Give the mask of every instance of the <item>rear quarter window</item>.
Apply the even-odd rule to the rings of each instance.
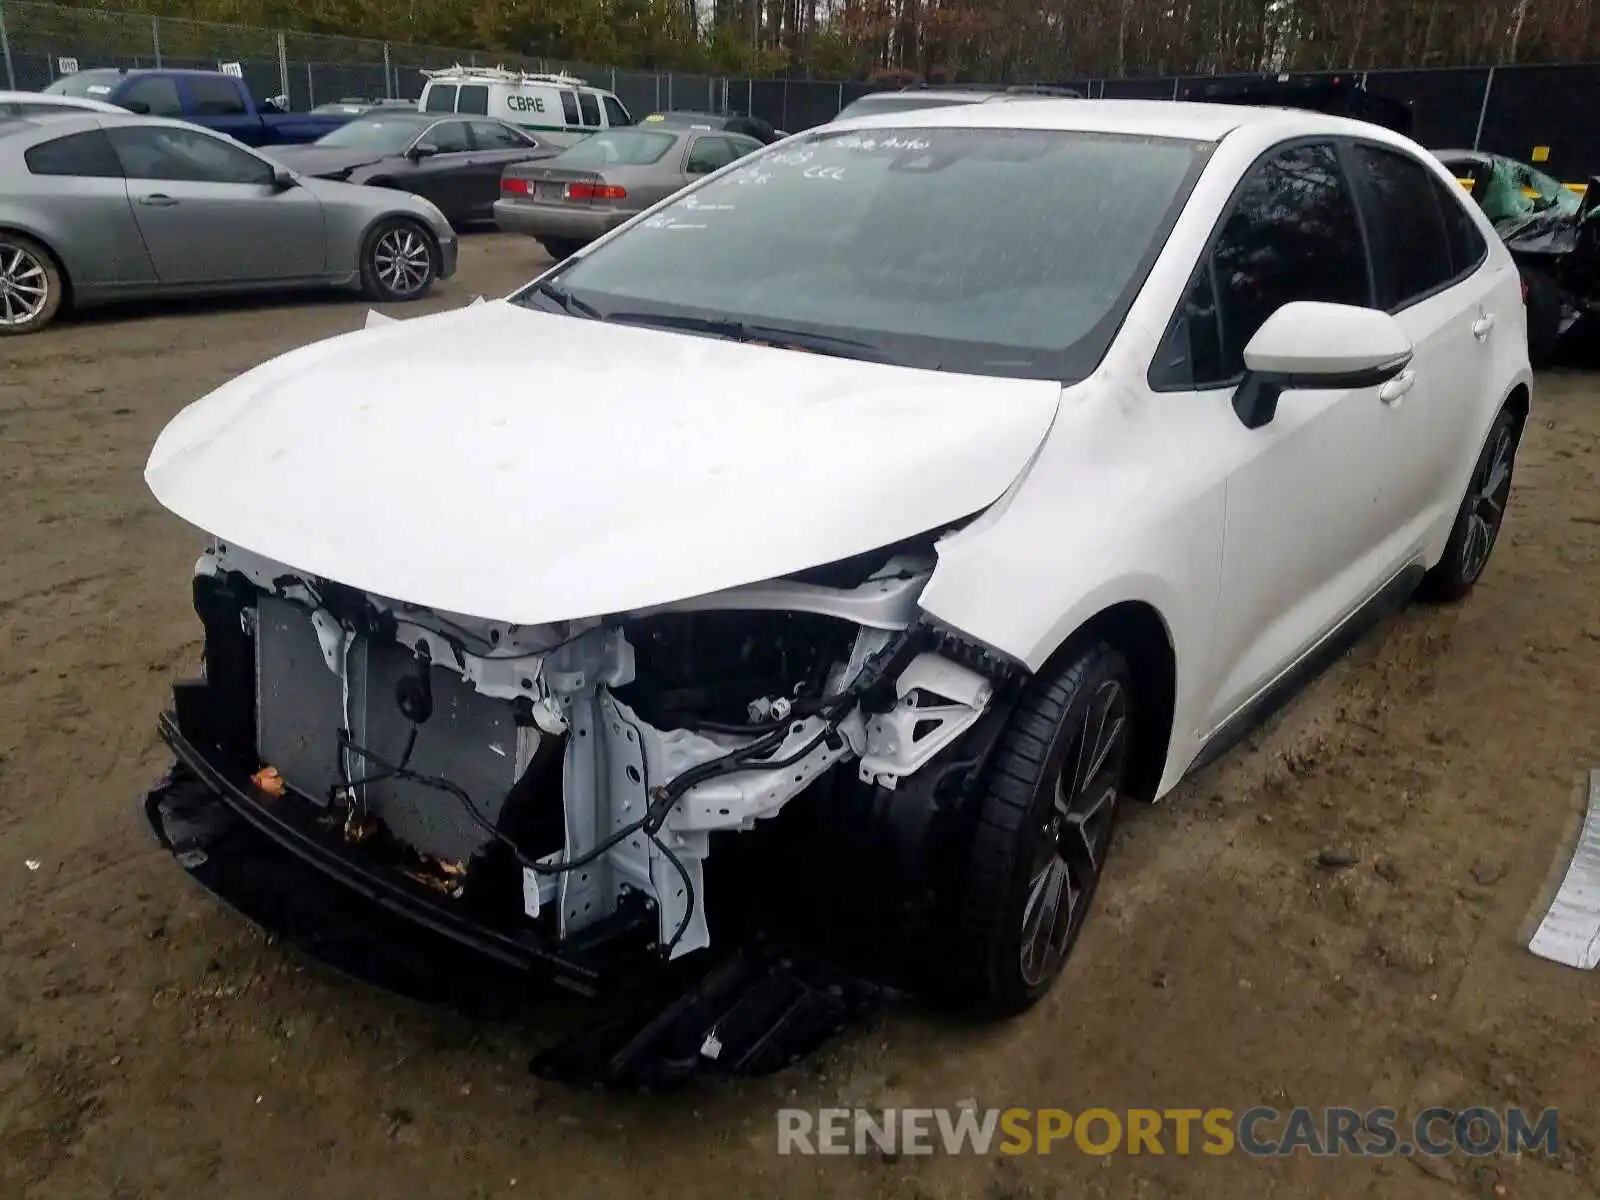
[[[112,178],[121,178],[122,171],[118,157],[103,131],[93,130],[50,140],[31,147],[24,153],[24,161],[30,173],[37,176]]]

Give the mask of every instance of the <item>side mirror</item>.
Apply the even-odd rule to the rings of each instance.
[[[120,106],[135,114],[142,115],[149,115],[150,111],[150,107],[148,103],[141,101],[128,101]]]
[[[1243,351],[1246,374],[1232,401],[1236,412],[1246,428],[1261,428],[1274,418],[1281,393],[1291,390],[1343,390],[1378,387],[1396,377],[1410,364],[1414,349],[1402,326],[1390,315],[1375,309],[1335,303],[1296,301],[1280,307],[1259,329]]]
[[[408,156],[415,160],[419,160],[436,155],[440,152],[438,147],[433,143],[425,141],[420,141],[413,145]]]
[[[293,171],[282,165],[274,165],[272,181],[273,187],[279,191],[287,190],[296,186],[297,180]]]

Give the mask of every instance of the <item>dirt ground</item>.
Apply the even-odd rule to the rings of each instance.
[[[1259,737],[1124,826],[1112,876],[1064,979],[1034,1012],[1001,1027],[965,1028],[915,1009],[889,1012],[804,1065],[771,1079],[700,1088],[671,1100],[569,1092],[525,1074],[535,1029],[474,1026],[311,971],[199,892],[141,830],[134,802],[165,764],[153,730],[171,679],[198,659],[188,582],[200,538],[153,504],[140,473],[163,423],[194,398],[271,355],[361,324],[362,302],[323,297],[265,306],[188,305],[99,315],[0,347],[0,1197],[48,1198],[638,1196],[907,1197],[1579,1197],[1600,1191],[1600,979],[1535,959],[1523,944],[1577,832],[1580,775],[1600,758],[1600,378],[1573,370],[1541,378],[1507,527],[1482,586],[1459,609],[1411,609],[1353,652]],[[1087,1156],[1072,1148],[1021,1158],[779,1157],[774,1110],[785,1105],[947,1106],[972,1098],[981,1106],[1164,1107],[1515,1105],[1561,1109],[1561,1158],[1463,1160]],[[532,243],[490,235],[466,239],[461,274],[421,308],[505,293],[539,262]],[[1356,857],[1344,870],[1314,865],[1324,849]]]

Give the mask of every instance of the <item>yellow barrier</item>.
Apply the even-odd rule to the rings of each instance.
[[[1569,183],[1562,184],[1567,189],[1579,195],[1584,194],[1587,190],[1587,183]],[[1470,193],[1474,185],[1474,181],[1470,178],[1457,177],[1458,184]],[[1528,199],[1537,199],[1539,194],[1535,189],[1525,187],[1521,190]]]

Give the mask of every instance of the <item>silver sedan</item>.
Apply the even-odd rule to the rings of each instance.
[[[714,130],[710,125],[659,125],[611,129],[591,135],[550,159],[507,167],[500,180],[501,199],[494,204],[494,218],[502,230],[527,234],[537,239],[554,258],[563,258],[702,176],[762,148],[762,143],[751,137]]]
[[[457,237],[437,207],[415,195],[303,177],[221,134],[181,122],[145,116],[88,113],[0,119],[0,335],[34,332],[50,322],[69,298],[75,307],[160,295],[230,294],[314,286],[358,289],[375,301],[408,301],[425,296],[435,280],[455,273]]]

